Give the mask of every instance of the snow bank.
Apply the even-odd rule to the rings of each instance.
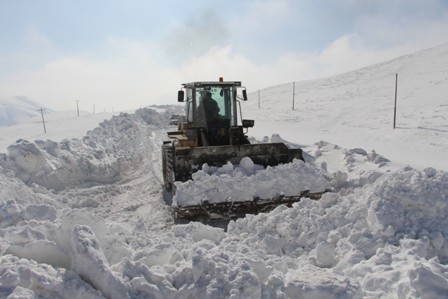
[[[139,163],[143,157],[139,147],[142,139],[147,139],[150,134],[149,128],[159,127],[166,122],[163,116],[151,109],[141,109],[132,115],[124,113],[102,122],[97,128],[88,132],[86,136],[81,139],[66,139],[60,142],[38,140],[34,141],[29,141],[21,139],[7,148],[7,154],[0,157],[0,166],[14,171],[16,175],[28,185],[35,184],[58,191],[79,186],[89,186],[114,183],[121,179],[124,172],[133,167],[132,163]]]
[[[330,184],[319,171],[313,165],[307,164],[300,160],[295,160],[291,163],[265,168],[259,165],[255,165],[250,158],[246,157],[241,160],[240,164],[234,166],[231,162],[221,167],[211,167],[206,164],[202,165],[202,169],[192,175],[192,180],[185,182],[176,182],[176,193],[173,198],[173,206],[180,206],[197,205],[206,200],[210,203],[241,201],[252,201],[255,196],[264,199],[274,198],[279,195],[298,195],[303,191],[308,190],[312,192],[321,192],[331,188]]]

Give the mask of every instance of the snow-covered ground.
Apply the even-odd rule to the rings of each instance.
[[[274,87],[261,91],[261,106],[258,110],[257,93],[252,93],[248,102],[243,104],[244,115],[256,120],[256,127],[248,133],[260,141],[283,141],[291,146],[301,146],[306,153],[306,166],[297,162],[279,169],[271,168],[257,177],[260,169],[246,160],[240,165],[227,165],[219,169],[207,168],[196,177],[206,185],[229,177],[259,185],[271,191],[281,183],[270,183],[282,175],[285,190],[294,184],[284,170],[311,175],[295,185],[315,186],[317,176],[336,191],[325,195],[318,201],[305,199],[290,208],[280,207],[267,214],[252,215],[230,222],[226,230],[194,222],[182,225],[174,224],[162,190],[160,146],[166,135],[170,113],[179,107],[146,108],[101,119],[96,115],[85,114],[67,121],[56,121],[46,135],[38,131],[42,127],[20,124],[0,130],[0,225],[0,298],[448,298],[448,179],[446,153],[448,149],[447,99],[448,89],[448,46],[443,46],[403,57],[378,65],[330,78],[296,83],[296,111],[291,110],[292,84]],[[401,83],[397,129],[391,129],[395,72],[406,74],[408,83]],[[69,118],[55,113],[48,115],[48,121]],[[200,199],[203,190],[196,188],[189,196]]]
[[[249,102],[244,106],[245,117],[255,119],[255,127],[250,132],[254,137],[261,138],[269,132],[278,132],[285,139],[302,144],[311,144],[321,139],[347,148],[360,147],[369,151],[374,150],[385,155],[391,160],[404,166],[410,165],[421,170],[429,166],[439,169],[448,170],[448,160],[446,156],[448,149],[448,44],[404,56],[396,59],[333,77],[295,83],[294,112],[292,108],[293,82],[260,91],[260,108],[258,108],[258,92],[249,93]],[[396,73],[398,75],[396,129],[393,128]]]

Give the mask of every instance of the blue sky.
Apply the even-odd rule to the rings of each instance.
[[[229,80],[241,80],[250,91],[282,83],[316,78],[340,73],[448,42],[448,1],[442,0],[252,0],[207,1],[79,0],[0,0],[0,97],[26,96],[53,110],[72,109],[76,100],[88,111],[92,105],[105,110],[124,110],[153,104],[174,103],[180,83],[198,80],[213,80],[221,76]]]

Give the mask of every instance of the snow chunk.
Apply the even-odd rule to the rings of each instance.
[[[212,241],[217,245],[225,236],[223,229],[213,227],[203,224],[199,222],[192,222],[186,225],[176,226],[173,228],[173,232],[176,237],[182,236],[183,237],[188,236],[193,239],[194,242],[198,242],[202,240],[208,240]]]
[[[326,242],[320,242],[316,247],[316,257],[317,263],[320,267],[324,267],[324,268],[328,267],[332,267],[335,263],[336,262],[335,255],[335,248],[333,245]]]
[[[47,205],[28,205],[25,210],[24,217],[24,218],[28,220],[33,219],[41,221],[46,221],[44,220],[52,221],[56,220],[56,216],[57,212],[55,208],[51,206]]]
[[[370,199],[369,220],[370,225],[379,229],[383,229],[389,226],[393,227],[397,234],[405,234],[411,236],[425,236],[430,237],[428,232],[443,232],[448,235],[446,228],[448,224],[446,217],[448,210],[448,172],[429,172],[425,171],[421,172],[412,169],[404,168],[391,175],[387,175],[378,181],[373,190],[374,193]],[[436,244],[443,240],[440,236],[433,235],[432,238]],[[436,247],[441,247],[439,243]]]
[[[73,230],[72,236],[73,258],[72,268],[85,279],[102,292],[106,297],[114,299],[125,298],[130,298],[128,291],[128,286],[112,273],[106,259],[92,230],[88,226],[80,225],[76,225]]]
[[[432,269],[426,266],[421,265],[416,268],[410,271],[409,276],[411,283],[415,288],[413,292],[415,297],[426,298],[443,298],[447,296],[448,292],[448,277],[437,273]]]
[[[57,270],[46,264],[39,264],[34,261],[25,259],[20,259],[11,255],[0,257],[0,298],[7,298],[23,299],[34,298],[50,298],[73,299],[81,299],[85,298],[94,299],[105,299],[102,294],[84,281],[75,273],[69,270],[59,269]]]

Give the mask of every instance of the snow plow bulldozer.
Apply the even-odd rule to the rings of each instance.
[[[240,100],[247,101],[247,95],[246,90],[239,81],[223,81],[221,77],[218,81],[211,81],[184,83],[182,88],[178,93],[178,102],[185,102],[185,116],[179,117],[178,130],[167,133],[170,140],[164,142],[162,146],[162,167],[165,190],[176,196],[176,187],[175,182],[185,182],[192,179],[192,174],[201,169],[204,164],[211,166],[220,167],[230,162],[234,165],[239,163],[244,157],[248,157],[256,164],[266,167],[289,163],[296,159],[304,161],[301,149],[290,149],[283,143],[250,144],[247,135],[247,129],[254,126],[254,121],[242,119]],[[199,218],[235,218],[244,217],[246,213],[253,214],[271,210],[281,204],[291,205],[304,197],[318,199],[323,193],[311,193],[307,190],[293,196],[278,195],[274,198],[266,199],[255,198],[249,201],[228,200],[224,202],[212,203],[203,199],[200,204],[180,206],[173,205],[176,218],[193,220]]]

